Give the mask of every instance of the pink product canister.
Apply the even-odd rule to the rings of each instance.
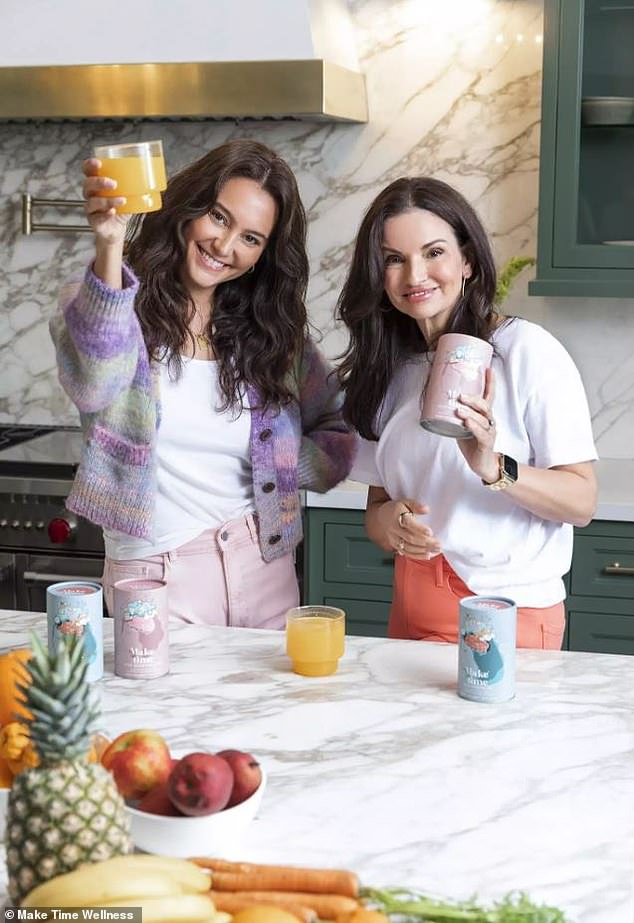
[[[136,679],[149,679],[159,677],[169,672],[169,652],[168,629],[167,585],[161,580],[132,578],[119,581],[114,584],[114,644],[115,674],[123,678]]]
[[[422,427],[436,434],[458,438],[470,438],[472,434],[456,414],[460,394],[483,396],[485,384],[485,372],[491,362],[493,350],[491,344],[479,338],[463,334],[444,334],[439,338],[429,377],[423,393],[420,422]]]
[[[100,679],[103,675],[104,658],[103,651],[103,597],[101,584],[89,581],[66,581],[49,585],[46,592],[47,612],[48,646],[50,651],[55,650],[60,638],[75,635],[83,638],[84,658],[88,665],[86,679],[91,682]]]
[[[459,604],[459,623],[458,696],[475,702],[500,703],[512,699],[515,694],[515,660],[517,609],[514,601],[503,597],[472,596],[462,599]]]

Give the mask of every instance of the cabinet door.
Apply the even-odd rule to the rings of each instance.
[[[629,296],[634,293],[634,193],[631,181],[631,166],[634,155],[634,4],[609,0],[546,0],[540,175],[540,205],[537,278],[528,288],[534,294]]]
[[[580,611],[576,608],[573,600],[572,607],[568,613],[569,650],[606,653],[634,655],[634,615],[613,615],[602,611],[595,607],[594,611]]]
[[[575,596],[590,596],[605,599],[631,599],[634,611],[634,536],[629,538],[578,534],[575,538],[574,554],[571,575],[571,594]]]
[[[346,633],[351,634],[385,637],[387,632],[387,623],[392,593],[393,557],[377,547],[368,539],[363,525],[364,515],[362,511],[310,508],[305,511],[304,585],[304,603],[322,604],[338,606],[346,611]]]

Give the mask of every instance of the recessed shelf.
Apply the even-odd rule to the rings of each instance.
[[[587,125],[606,126],[619,126],[634,125],[634,97],[583,97],[581,104],[582,121]]]

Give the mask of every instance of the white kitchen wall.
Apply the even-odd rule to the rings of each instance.
[[[538,182],[542,0],[349,0],[357,30],[360,66],[367,76],[370,116],[368,125],[318,124],[293,122],[193,123],[76,123],[0,125],[0,237],[3,255],[0,275],[0,421],[75,422],[77,416],[59,388],[47,326],[61,279],[83,267],[90,256],[90,235],[38,233],[27,239],[20,232],[20,192],[49,197],[78,197],[80,162],[95,141],[163,137],[170,171],[174,171],[228,137],[253,136],[278,149],[296,171],[309,216],[312,275],[309,297],[311,320],[323,333],[323,348],[332,357],[345,345],[345,335],[334,325],[333,308],[344,277],[352,240],[363,211],[381,187],[402,174],[429,173],[455,184],[478,208],[491,234],[499,266],[514,254],[535,254]],[[634,303],[626,300],[529,298],[525,292],[530,269],[517,280],[505,308],[544,324],[567,346],[580,367],[588,392],[599,450],[603,457],[634,458],[634,366],[628,361],[634,336]]]

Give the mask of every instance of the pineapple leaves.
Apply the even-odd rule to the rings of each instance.
[[[92,689],[86,681],[88,665],[84,658],[84,641],[78,636],[60,637],[54,651],[48,652],[38,637],[31,636],[33,655],[27,666],[31,676],[32,683],[23,689],[27,703],[33,717],[30,723],[30,735],[34,746],[44,765],[54,765],[85,756],[90,746],[90,740],[99,715],[99,705]]]

